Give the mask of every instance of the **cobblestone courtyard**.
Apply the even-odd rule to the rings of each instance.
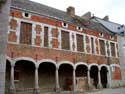
[[[88,92],[85,94],[125,94],[125,88],[117,88],[113,89],[105,89],[97,91],[91,92],[92,93]]]

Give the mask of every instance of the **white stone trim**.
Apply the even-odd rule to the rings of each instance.
[[[62,27],[67,28],[68,28],[68,23],[64,22],[62,22]],[[67,26],[64,25],[65,23],[66,25]]]
[[[72,62],[68,61],[60,61],[59,63],[58,61],[57,68],[61,68],[59,67],[63,64],[66,64],[71,65],[74,70],[74,64]]]
[[[105,64],[103,64],[99,65],[99,67],[100,71],[102,67],[106,67],[108,71],[110,71],[110,67],[109,66]]]
[[[100,54],[98,55],[102,56],[106,56],[107,51],[106,50],[106,39],[102,38],[98,38],[99,42],[99,52]],[[100,48],[101,50],[100,45],[100,40],[103,40],[104,41],[105,51],[105,55],[101,55],[101,53]]]
[[[6,58],[11,64],[13,60],[8,56],[6,56]]]
[[[83,65],[87,67],[87,70],[89,65],[87,63],[83,62],[77,62],[74,66],[75,70],[79,65]]]
[[[22,16],[25,18],[31,18],[31,13],[27,12],[22,12]],[[28,17],[25,16],[25,13],[28,13]]]
[[[18,61],[23,60],[29,61],[33,63],[35,66],[35,62],[36,62],[33,58],[25,57],[17,57],[19,58],[14,58],[14,62],[12,63],[16,64]]]
[[[95,63],[91,63],[93,64],[89,64],[88,69],[90,70],[92,66],[97,66],[98,70],[99,69],[99,65]]]
[[[39,60],[37,63],[39,67],[40,65],[41,64],[45,62],[48,62],[54,64],[56,68],[57,66],[57,65],[55,61],[50,59],[41,59],[43,60]]]

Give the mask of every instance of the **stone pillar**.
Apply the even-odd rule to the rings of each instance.
[[[100,70],[98,70],[98,88],[102,89],[100,88],[102,88],[101,77]]]
[[[90,79],[91,81],[90,76],[90,70],[89,68],[87,72],[88,84],[88,89],[91,89],[91,82]]]
[[[38,75],[38,70],[39,66],[35,66],[35,94],[39,94],[40,93],[39,88]]]
[[[55,74],[56,82],[56,92],[58,92],[60,87],[59,82],[59,77],[58,68],[56,68],[56,74],[55,72],[56,76]]]
[[[111,76],[112,78],[111,73],[109,70],[107,73],[107,77],[108,83],[107,87],[111,88]]]
[[[73,94],[76,94],[76,76],[75,69],[73,69]]]
[[[15,64],[11,64],[11,68],[10,81],[10,94],[15,94],[15,90],[14,77],[14,68]]]

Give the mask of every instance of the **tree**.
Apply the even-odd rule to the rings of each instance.
[[[6,71],[5,73],[6,65],[6,54],[7,42],[7,38],[8,24],[9,12],[11,0],[0,0],[0,94],[4,94],[5,92],[5,75]]]

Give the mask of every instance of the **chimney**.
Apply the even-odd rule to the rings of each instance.
[[[83,19],[89,20],[91,17],[91,12],[88,12],[86,13],[80,17],[84,18]]]
[[[106,15],[103,19],[103,20],[108,21],[109,21],[109,16]]]
[[[71,16],[75,16],[75,8],[71,6],[70,5],[67,9],[67,14]]]

